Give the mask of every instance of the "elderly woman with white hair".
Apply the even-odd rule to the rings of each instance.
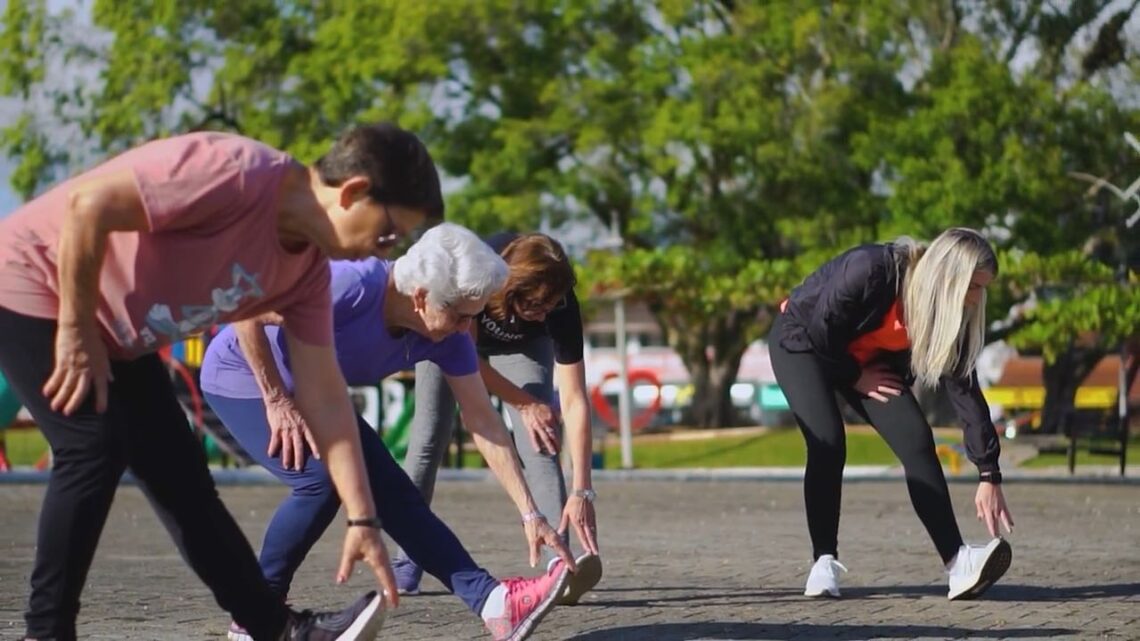
[[[524,640],[553,605],[575,563],[561,539],[541,514],[523,478],[509,434],[492,405],[479,372],[476,352],[468,330],[472,320],[507,279],[507,266],[499,256],[468,229],[447,223],[432,228],[398,260],[333,261],[331,265],[336,354],[345,378],[350,385],[373,384],[392,373],[414,367],[418,361],[433,361],[445,374],[477,446],[519,510],[534,566],[542,544],[552,547],[564,561],[538,577],[498,580],[477,565],[450,529],[430,509],[403,470],[396,463],[373,428],[358,415],[359,432],[380,523],[348,524],[382,528],[413,558],[480,616],[495,639]],[[251,457],[292,488],[269,523],[260,557],[262,571],[284,601],[295,571],[340,508],[338,498],[325,466],[307,457],[314,452],[305,420],[293,402],[289,356],[279,327],[266,320],[229,325],[209,344],[202,368],[201,385],[209,404]],[[250,638],[234,623],[228,636],[234,641]]]

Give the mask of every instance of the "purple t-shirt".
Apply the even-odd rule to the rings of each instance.
[[[393,373],[414,368],[414,364],[425,359],[434,363],[448,376],[465,376],[479,371],[476,352],[469,334],[453,334],[439,342],[410,331],[399,337],[392,337],[383,323],[383,308],[392,262],[373,258],[360,261],[331,261],[333,318],[337,359],[348,385],[374,385]],[[252,371],[242,353],[232,326],[227,326],[209,343],[201,370],[202,391],[227,398],[260,398],[261,394]],[[266,330],[275,360],[287,389],[294,391],[284,332],[274,326],[267,326]]]

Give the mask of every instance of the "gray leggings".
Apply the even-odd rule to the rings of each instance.
[[[417,363],[415,374],[415,414],[403,468],[429,504],[432,500],[437,473],[448,447],[454,426],[455,400],[439,367],[427,360]],[[540,511],[545,515],[552,526],[557,527],[567,498],[566,487],[558,456],[536,453],[520,415],[514,407],[506,406],[515,447],[519,455],[525,478]],[[544,338],[525,342],[518,351],[504,354],[489,355],[490,365],[511,382],[543,402],[551,402],[553,397],[553,346],[550,338]]]

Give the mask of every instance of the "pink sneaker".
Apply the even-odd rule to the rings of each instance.
[[[507,590],[506,603],[503,616],[485,620],[485,624],[495,641],[521,641],[528,638],[542,618],[553,608],[558,597],[562,593],[571,573],[564,563],[558,562],[546,574],[532,578],[518,577],[505,579],[501,582]]]

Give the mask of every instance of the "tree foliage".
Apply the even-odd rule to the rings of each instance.
[[[719,0],[446,0],[419,3],[402,0],[251,0],[234,4],[211,0],[93,0],[90,12],[51,13],[45,0],[8,0],[0,33],[0,91],[25,103],[25,115],[0,130],[0,146],[19,163],[12,183],[26,197],[70,171],[148,138],[199,128],[232,129],[288,150],[303,161],[313,161],[342,129],[355,122],[394,118],[423,135],[450,181],[449,217],[482,231],[576,222],[621,230],[623,252],[590,252],[583,267],[583,287],[646,301],[689,368],[699,391],[692,420],[707,426],[732,421],[728,390],[748,342],[764,334],[780,300],[809,270],[847,246],[906,234],[927,239],[951,225],[971,225],[993,233],[1007,268],[993,296],[996,315],[1032,294],[1041,302],[1009,335],[1018,345],[1056,355],[1070,337],[1095,331],[1106,344],[1135,329],[1133,290],[1105,280],[1072,281],[1076,249],[1108,227],[1120,209],[1073,177],[1074,171],[1128,182],[1140,169],[1120,134],[1140,131],[1134,46],[1126,35],[1136,5],[1083,0],[1056,5],[1035,0],[870,0],[858,3],[760,3]]]

